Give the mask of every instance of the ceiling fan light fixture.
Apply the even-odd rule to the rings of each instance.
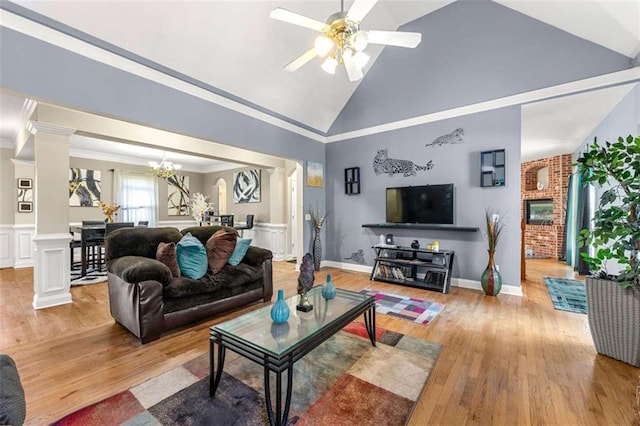
[[[315,38],[314,47],[319,57],[324,57],[333,49],[334,45],[331,39],[325,35],[321,35]]]
[[[351,42],[350,43],[354,50],[358,52],[362,51],[367,47],[368,43],[368,37],[366,31],[358,31],[358,32],[354,34],[351,38]]]
[[[370,57],[369,55],[361,51],[357,51],[353,57],[353,58],[358,68],[363,69],[369,61]]]
[[[338,64],[337,60],[333,57],[332,56],[328,56],[322,64],[321,67],[323,70],[329,74],[335,74],[336,68]]]

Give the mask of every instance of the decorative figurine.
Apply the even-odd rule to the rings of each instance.
[[[303,258],[300,267],[300,273],[298,279],[298,285],[297,289],[301,299],[296,307],[297,310],[304,312],[308,312],[312,310],[313,306],[308,299],[307,292],[312,289],[314,282],[314,264],[313,257],[310,253],[306,253]]]

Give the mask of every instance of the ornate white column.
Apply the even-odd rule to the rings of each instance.
[[[70,277],[69,242],[71,238],[69,231],[68,185],[69,177],[69,138],[76,130],[46,123],[32,121],[30,130],[34,135],[35,179],[35,201],[36,229],[33,241],[35,246],[34,273],[34,289],[33,308],[39,309],[73,302],[70,291]]]

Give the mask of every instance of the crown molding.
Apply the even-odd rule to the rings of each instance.
[[[36,121],[27,121],[27,129],[33,134],[42,133],[65,136],[70,136],[76,132],[76,129],[73,129],[55,124]]]

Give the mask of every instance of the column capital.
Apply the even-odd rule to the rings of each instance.
[[[28,131],[35,135],[35,134],[39,132],[44,133],[65,136],[70,136],[75,133],[77,129],[73,129],[55,124],[31,120],[27,122],[27,127]]]

